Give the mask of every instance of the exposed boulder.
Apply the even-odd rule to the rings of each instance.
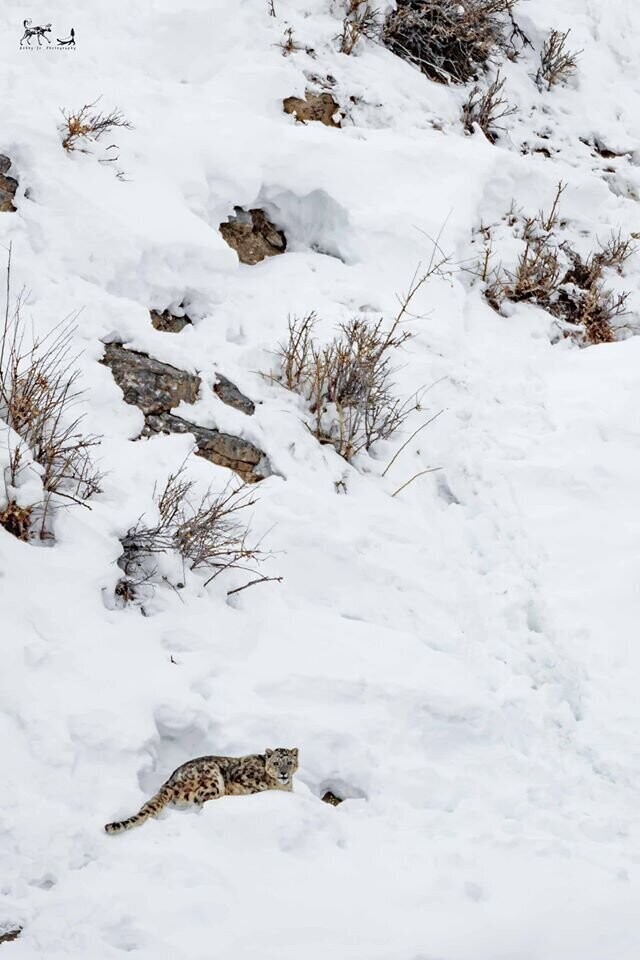
[[[179,405],[183,401],[192,405],[197,399],[201,383],[200,377],[156,360],[144,354],[128,349],[117,343],[110,343],[105,346],[105,353],[101,362],[110,367],[117,383],[123,391],[125,401],[138,407],[146,414],[163,413]]]
[[[151,321],[154,328],[162,332],[169,332],[176,333],[180,332],[187,326],[192,324],[192,320],[185,314],[182,316],[173,315],[168,309],[162,312],[151,310],[150,313]]]
[[[339,116],[339,106],[330,93],[318,93],[311,90],[306,90],[304,99],[292,96],[283,100],[283,107],[285,113],[294,115],[297,121],[304,123],[311,121],[318,121],[329,127],[339,128],[341,124]]]
[[[216,374],[217,380],[213,387],[214,391],[221,401],[247,415],[252,415],[255,411],[255,404],[240,391],[238,387],[225,377],[220,374]]]
[[[234,216],[230,217],[227,223],[220,224],[220,232],[229,246],[236,251],[241,262],[253,266],[268,257],[284,253],[286,249],[286,239],[284,233],[273,224],[261,209],[252,209],[248,211],[236,207]]]
[[[169,413],[156,415],[146,415],[145,420],[144,436],[160,433],[189,433],[194,436],[197,446],[197,454],[213,463],[235,471],[247,483],[257,482],[270,474],[270,470],[267,458],[256,446],[245,439],[221,432],[214,428],[206,428]]]
[[[0,154],[0,212],[16,212],[16,208],[13,202],[18,186],[18,182],[13,178],[6,175],[11,166],[11,160],[7,156]]]
[[[195,438],[198,454],[214,463],[236,471],[245,482],[256,482],[268,475],[270,470],[267,458],[257,447],[245,439],[221,432],[214,428],[202,427],[172,413],[172,409],[184,402],[190,404],[196,402],[202,381],[200,377],[156,360],[142,353],[130,350],[118,343],[108,343],[101,363],[110,368],[116,382],[123,392],[125,402],[138,407],[145,415],[144,436],[160,433],[191,433]],[[254,405],[229,381],[218,375],[218,382],[213,389],[222,388],[223,401],[247,413],[253,413]]]

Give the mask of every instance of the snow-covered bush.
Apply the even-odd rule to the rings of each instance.
[[[497,52],[514,52],[514,36],[525,38],[512,17],[517,0],[467,0],[463,3],[453,0],[398,0],[397,7],[386,19],[382,33],[382,39],[386,46],[402,58],[416,64],[430,79],[442,82],[465,82],[476,77],[478,72]]]
[[[311,432],[322,444],[331,444],[339,455],[350,461],[362,450],[369,450],[376,441],[392,436],[416,405],[414,399],[404,403],[396,397],[391,379],[393,354],[412,336],[408,331],[400,329],[398,321],[385,333],[381,319],[373,325],[359,318],[354,318],[340,325],[339,330],[328,344],[320,345],[314,336],[315,314],[311,313],[301,318],[290,318],[287,342],[280,345],[278,353],[281,368],[280,381],[289,389],[298,392],[308,401],[312,416]]]
[[[185,464],[169,476],[164,487],[155,498],[157,517],[153,523],[143,517],[121,538],[122,554],[118,562],[125,575],[116,588],[117,595],[126,602],[137,600],[142,596],[141,587],[145,584],[153,584],[160,579],[156,562],[163,555],[178,553],[186,569],[203,570],[208,575],[205,586],[225,570],[234,569],[256,574],[256,567],[266,556],[258,543],[250,543],[246,512],[257,500],[244,484],[229,484],[219,495],[208,492],[199,500],[193,500],[195,482],[185,478]],[[257,582],[275,579],[257,575]]]
[[[502,267],[489,270],[489,250],[477,273],[486,282],[485,295],[495,309],[500,310],[504,301],[534,303],[551,313],[558,322],[563,332],[586,344],[612,342],[622,330],[619,321],[626,313],[627,292],[617,293],[607,287],[604,273],[608,268],[619,271],[635,250],[634,240],[615,233],[584,259],[561,237],[560,200],[566,185],[559,183],[549,214],[541,212],[520,222],[518,217],[513,218],[514,230],[520,231],[524,247],[513,270]]]
[[[3,323],[0,329],[0,418],[20,440],[9,452],[9,480],[5,477],[5,487],[15,488],[20,474],[27,466],[37,471],[43,492],[41,503],[30,505],[28,515],[21,515],[21,539],[28,539],[24,527],[37,516],[40,527],[40,536],[50,536],[49,512],[63,501],[81,505],[100,489],[101,473],[92,459],[100,438],[82,432],[82,417],[73,412],[82,392],[78,387],[79,372],[75,365],[78,356],[72,354],[75,328],[72,322],[63,322],[42,338],[31,336],[23,318],[21,299],[17,299],[13,314],[10,310],[10,280],[11,264],[9,259],[6,304]],[[10,522],[16,531],[14,510]]]
[[[317,317],[314,312],[289,318],[287,339],[276,350],[277,372],[269,376],[305,398],[312,416],[309,429],[320,443],[332,445],[338,454],[349,462],[361,451],[369,451],[377,441],[389,439],[402,425],[411,413],[420,408],[419,395],[403,400],[396,396],[393,360],[397,353],[413,334],[404,326],[411,317],[410,306],[417,293],[431,277],[446,275],[447,257],[436,242],[426,271],[420,275],[416,271],[407,293],[399,298],[400,308],[388,330],[381,318],[373,324],[359,316],[341,323],[332,339],[326,344],[319,343],[314,334]]]

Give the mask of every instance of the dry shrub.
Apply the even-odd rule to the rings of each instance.
[[[465,130],[469,133],[473,133],[475,125],[478,125],[484,134],[491,143],[495,143],[499,132],[504,129],[499,122],[517,113],[517,108],[509,105],[507,100],[502,94],[506,81],[498,72],[496,78],[484,92],[477,85],[473,87],[467,100],[463,105],[462,120]]]
[[[100,98],[96,101],[83,105],[80,109],[73,111],[61,110],[64,122],[62,130],[63,136],[62,145],[66,151],[70,152],[77,148],[82,141],[97,141],[106,134],[110,134],[117,128],[131,129],[131,124],[125,118],[121,111],[117,108],[107,113],[95,110]]]
[[[28,335],[22,315],[22,298],[18,297],[13,314],[10,313],[11,253],[7,270],[6,303],[3,325],[0,329],[0,417],[20,438],[35,463],[39,465],[44,498],[39,507],[41,537],[49,536],[48,517],[50,507],[64,501],[85,505],[87,500],[99,491],[102,475],[93,462],[93,455],[100,440],[97,436],[85,434],[81,429],[83,417],[75,415],[73,411],[84,392],[78,388],[79,372],[75,366],[79,356],[71,351],[75,328],[73,321],[64,321],[41,339]],[[13,485],[21,466],[22,450],[19,446],[12,456]]]
[[[464,4],[457,0],[398,0],[396,9],[386,19],[382,33],[384,44],[400,57],[417,65],[424,74],[433,80],[441,82],[465,82],[475,78],[479,70],[485,66],[494,55],[501,52],[515,55],[514,37],[518,37],[524,42],[529,42],[514,21],[513,12],[517,0],[465,0]]]
[[[377,9],[372,8],[368,0],[347,0],[347,9],[343,21],[342,31],[339,37],[340,45],[340,52],[348,55],[352,53],[361,38],[378,39],[382,27],[382,23]]]
[[[302,395],[308,403],[312,417],[310,430],[320,443],[332,445],[338,454],[349,462],[363,450],[367,451],[379,440],[388,439],[402,426],[409,414],[420,407],[418,396],[403,402],[395,396],[393,359],[412,334],[403,327],[409,316],[409,307],[418,290],[434,274],[442,274],[447,258],[443,257],[438,263],[433,259],[423,276],[415,275],[408,292],[400,301],[400,309],[389,329],[385,331],[382,319],[372,324],[360,318],[354,318],[340,325],[332,340],[324,345],[319,344],[313,333],[317,317],[314,313],[289,319],[288,339],[278,347],[279,372],[275,378],[287,388]]]
[[[620,233],[614,234],[585,260],[566,242],[559,239],[560,217],[560,202],[565,185],[559,183],[550,211],[525,219],[522,226],[523,249],[513,272],[501,267],[492,271],[488,267],[491,240],[489,236],[487,252],[475,272],[486,283],[485,295],[493,307],[499,311],[505,300],[513,302],[532,302],[546,310],[554,316],[565,333],[586,344],[614,342],[619,326],[617,321],[626,314],[628,292],[616,293],[606,287],[604,275],[606,268],[619,271],[635,250],[634,242]]]
[[[553,86],[568,80],[576,70],[578,57],[582,51],[571,52],[566,47],[566,43],[570,30],[564,33],[553,30],[545,41],[540,56],[540,64],[535,78],[537,86],[541,91],[545,88],[550,91]]]
[[[142,584],[152,584],[158,579],[153,557],[178,552],[188,570],[204,570],[209,574],[205,586],[226,570],[233,569],[255,574],[257,565],[267,556],[258,544],[249,543],[249,530],[245,514],[257,501],[246,485],[231,483],[219,494],[208,492],[198,500],[193,497],[195,482],[185,478],[186,467],[184,463],[176,472],[171,474],[161,492],[155,496],[159,520],[151,525],[142,516],[121,540],[123,552],[118,562],[126,577],[116,587],[116,594],[126,602],[140,599]],[[254,580],[228,593],[234,593],[255,583],[282,579],[258,575]]]

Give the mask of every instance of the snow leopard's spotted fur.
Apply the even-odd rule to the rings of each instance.
[[[239,758],[214,756],[206,756],[189,761],[176,769],[154,797],[144,804],[138,813],[125,820],[104,825],[106,832],[112,834],[128,830],[160,812],[166,806],[172,803],[188,803],[200,805],[209,800],[228,795],[238,795],[251,794],[268,790],[292,791],[292,778],[298,767],[298,749],[278,748],[274,750],[267,749],[263,755],[251,755]]]

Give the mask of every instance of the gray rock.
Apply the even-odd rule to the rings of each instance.
[[[110,343],[105,345],[105,353],[101,362],[110,368],[116,382],[123,392],[125,402],[138,407],[145,415],[144,436],[160,433],[190,433],[195,437],[198,454],[211,462],[231,469],[238,473],[245,482],[257,482],[270,474],[269,462],[264,453],[248,441],[212,428],[202,427],[170,412],[183,401],[190,404],[196,401],[201,383],[200,377],[153,359],[142,353],[130,350],[118,343]],[[240,403],[245,408],[243,412],[253,412],[253,405],[227,378],[218,378],[227,397],[226,402],[240,409]]]
[[[16,212],[16,208],[13,202],[18,186],[18,182],[13,178],[5,175],[11,166],[11,162],[10,158],[0,154],[0,212]]]
[[[286,249],[286,239],[284,233],[273,224],[261,209],[252,209],[247,212],[240,208],[236,208],[235,216],[229,218],[229,222],[220,225],[220,232],[227,243],[236,251],[241,262],[250,265],[254,265],[268,257],[284,253]]]
[[[253,415],[255,411],[255,404],[240,391],[238,387],[225,377],[216,373],[217,381],[212,388],[221,401],[239,411],[247,415]]]
[[[146,414],[164,413],[177,406],[183,401],[192,404],[196,401],[201,383],[200,377],[151,358],[145,354],[130,350],[118,343],[108,343],[105,348],[105,353],[101,362],[110,368],[116,382],[123,391],[125,401],[140,408]]]
[[[191,433],[195,438],[198,455],[215,464],[229,468],[239,474],[246,483],[257,482],[270,474],[267,458],[260,450],[247,440],[221,432],[216,429],[202,427],[169,413],[157,415],[146,415],[145,420],[144,436],[160,433]]]

